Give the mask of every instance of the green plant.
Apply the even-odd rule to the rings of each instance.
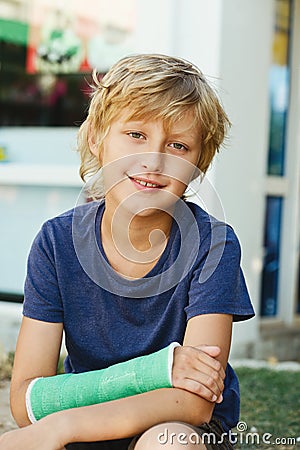
[[[300,428],[299,424],[300,410],[300,372],[282,371],[278,371],[270,369],[258,369],[240,368],[236,370],[240,381],[241,401],[241,411],[240,420],[247,428],[240,439],[239,448],[256,448],[263,449],[270,448],[283,449],[287,450],[297,448],[286,438],[296,438],[300,436]],[[259,446],[251,444],[251,432],[259,434],[260,440]],[[266,440],[272,442],[269,446],[267,443],[261,442],[264,434]],[[249,434],[247,443],[245,438],[247,433]],[[238,436],[243,434],[238,432]],[[267,436],[268,433],[273,436]],[[278,439],[277,444],[274,443]]]

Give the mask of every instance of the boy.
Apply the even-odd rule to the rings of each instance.
[[[238,422],[239,408],[238,380],[227,361],[230,349],[232,322],[249,318],[254,314],[240,266],[240,247],[232,228],[210,216],[198,206],[183,199],[190,181],[207,170],[229,127],[229,121],[216,95],[200,71],[189,62],[164,55],[133,55],[118,61],[100,82],[94,74],[95,85],[88,116],[78,132],[82,177],[91,176],[88,195],[96,199],[46,222],[34,242],[30,253],[25,287],[24,316],[18,341],[11,387],[12,412],[21,429],[5,435],[0,439],[0,449],[71,449],[182,448],[232,448],[226,433]],[[66,375],[55,375],[64,330],[68,355],[65,362]],[[212,433],[214,442],[200,442],[202,433]]]

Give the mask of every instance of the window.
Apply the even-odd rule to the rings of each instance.
[[[269,140],[268,167],[267,171],[268,175],[283,176],[284,174],[285,151],[286,143],[286,132],[290,87],[290,66],[289,61],[291,9],[291,0],[276,0],[276,14],[274,35],[273,44],[273,60],[270,72],[270,127]]]
[[[27,2],[5,2],[5,18],[0,18],[0,126],[75,126],[84,121],[89,100],[89,89],[92,68],[97,68],[98,73],[104,74],[112,64],[123,56],[133,52],[132,34],[135,26],[135,0],[116,0],[112,8],[110,0],[87,0],[83,2],[54,2],[47,0],[38,0]]]
[[[281,217],[282,215],[282,197],[276,197],[268,196],[266,200],[265,234],[264,240],[265,254],[262,281],[261,310],[261,316],[272,316],[276,315],[277,311],[278,278],[279,270],[280,248]]]
[[[262,276],[261,299],[261,316],[276,316],[278,312],[278,288],[280,269],[280,248],[282,217],[284,206],[284,190],[281,191],[285,175],[287,126],[290,94],[290,73],[291,69],[290,60],[291,28],[292,10],[293,4],[292,0],[275,0],[275,12],[273,45],[272,64],[270,70],[270,120],[269,143],[267,167],[267,181],[271,187],[267,192],[266,203],[264,239],[264,246],[265,250]]]
[[[30,74],[26,72],[26,62],[27,48],[24,44],[3,41],[0,36],[0,62],[1,66],[0,77],[0,126],[74,126],[79,124],[83,121],[88,102],[88,86],[84,79],[89,76],[82,73],[60,74],[42,73]]]

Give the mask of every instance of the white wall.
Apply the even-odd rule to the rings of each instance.
[[[9,162],[0,164],[0,275],[0,293],[22,294],[26,267],[27,256],[33,239],[45,220],[73,207],[76,203],[81,187],[78,174],[79,160],[78,156],[75,152],[76,144],[76,128],[42,128],[2,127],[0,131],[0,140],[6,146]],[[69,174],[74,171],[74,181]]]
[[[146,2],[143,0],[137,0],[137,24],[135,34],[135,49],[137,52],[156,53],[164,53],[185,58],[196,64],[204,73],[213,77],[219,77],[221,31],[222,9],[222,0],[154,0],[150,2]]]
[[[76,137],[78,129],[73,127],[0,127],[0,144],[5,147],[7,152],[8,163],[29,164],[53,164],[62,165],[79,164],[79,157],[76,151]]]
[[[241,241],[243,258],[242,263],[250,292],[257,314],[259,314],[260,285],[263,251],[264,207],[264,188],[268,142],[269,122],[269,69],[271,64],[273,28],[273,0],[224,0],[222,34],[220,71],[222,80],[222,100],[233,124],[228,146],[215,161],[215,186],[221,197],[228,222],[232,223]],[[258,319],[234,327],[235,351],[238,352],[241,342],[254,341],[258,334]]]

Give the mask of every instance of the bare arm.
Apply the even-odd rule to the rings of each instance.
[[[208,315],[195,316],[188,321],[183,344],[185,346],[198,346],[202,344],[206,345],[219,347],[220,351],[219,355],[216,358],[221,364],[224,370],[226,369],[231,346],[232,328],[232,315],[220,314],[206,314]]]
[[[11,383],[10,397],[12,413],[18,425],[22,427],[30,424],[26,411],[25,400],[25,395],[28,385],[33,378],[40,377],[52,376],[56,374],[62,339],[63,325],[60,323],[48,323],[35,320],[24,317],[22,323],[17,344]]]
[[[180,389],[161,389],[122,399],[96,405],[71,409],[52,414],[29,426],[6,434],[0,437],[0,450],[61,450],[67,443],[74,442],[106,440],[130,437],[142,432],[154,425],[169,420],[187,421],[196,424],[199,420],[198,408],[203,406],[202,418],[201,422],[208,420],[210,415],[208,408],[206,417],[204,410],[206,408],[204,400],[195,395]]]

